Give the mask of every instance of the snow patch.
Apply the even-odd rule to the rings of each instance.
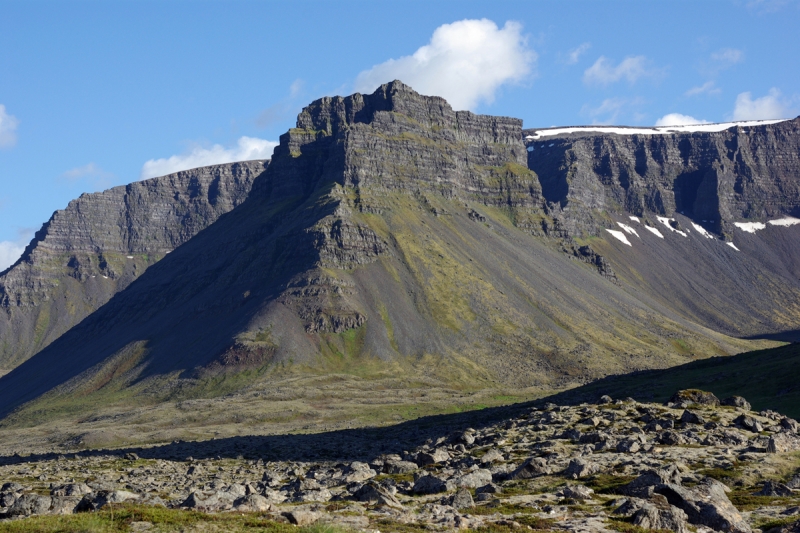
[[[663,239],[665,237],[661,233],[657,228],[646,225],[643,227],[658,237]]]
[[[784,218],[773,220],[768,221],[768,224],[778,226],[782,226],[786,227],[795,225],[800,223],[800,219],[792,217],[784,217]]]
[[[692,225],[695,229],[697,231],[702,235],[707,238],[712,239],[715,237],[709,233],[705,228],[692,222]]]
[[[627,225],[619,222],[616,223],[626,232],[626,233],[634,235],[638,237],[639,237],[638,233],[630,226]]]
[[[660,217],[656,216],[657,220],[663,224],[669,230],[677,233],[684,237],[689,236],[685,232],[678,230],[671,226],[669,223],[675,221],[675,219],[671,219],[667,217]]]
[[[733,242],[727,242],[726,244],[732,248],[737,251],[740,251],[735,245]]]
[[[610,234],[620,241],[629,246],[633,246],[632,245],[627,238],[623,232],[615,230],[606,229]]]
[[[129,256],[131,255],[127,256],[126,255],[127,259],[134,259],[134,256]]]
[[[638,223],[640,222],[640,219],[638,217],[634,216],[629,216],[629,219]]]
[[[754,234],[756,231],[761,230],[766,228],[766,224],[759,222],[734,222],[735,226],[746,232]]]
[[[642,127],[610,126],[583,126],[551,128],[536,130],[533,135],[525,136],[526,140],[536,140],[546,137],[574,133],[584,133],[588,132],[609,133],[624,135],[644,134],[653,135],[692,132],[718,132],[734,127],[746,127],[772,124],[782,122],[790,119],[773,119],[771,120],[756,120],[709,124],[701,124],[674,126]]]

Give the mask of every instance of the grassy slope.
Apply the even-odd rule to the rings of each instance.
[[[626,375],[612,376],[556,396],[554,400],[583,397],[595,399],[604,393],[619,399],[628,396],[645,401],[665,401],[678,389],[694,388],[711,391],[721,399],[734,395],[744,396],[750,402],[755,410],[772,409],[792,417],[800,418],[800,344],[792,344],[777,348],[748,352],[729,357],[719,357],[697,361],[669,369],[645,371]]]

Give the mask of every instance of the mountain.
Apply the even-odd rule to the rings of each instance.
[[[525,139],[521,120],[454,111],[442,98],[423,96],[397,81],[366,95],[321,98],[300,112],[296,127],[282,136],[267,170],[255,178],[246,200],[163,257],[75,326],[0,379],[0,415],[30,421],[124,404],[156,402],[248,392],[256,398],[280,377],[318,373],[333,383],[342,375],[413,380],[421,389],[498,387],[558,390],[612,374],[678,365],[695,359],[775,345],[767,341],[736,338],[788,332],[800,322],[796,253],[790,248],[800,226],[773,224],[754,234],[733,233],[735,248],[674,210],[668,201],[637,204],[609,201],[634,188],[632,174],[616,183],[598,170],[576,176],[559,170],[567,153],[577,168],[591,169],[596,156],[591,150],[563,150],[540,166],[536,139]],[[674,195],[675,183],[647,172],[639,174],[641,198]],[[764,217],[786,217],[793,212],[788,201],[771,206]],[[622,153],[633,138],[608,136],[603,142]],[[797,142],[796,129],[772,137],[778,147]],[[797,174],[779,175],[783,189],[797,182]],[[581,205],[576,198],[588,190],[595,202]],[[553,195],[560,180],[568,185],[562,199]],[[578,145],[572,137],[548,142]],[[704,146],[703,136],[689,137],[689,142]]]
[[[537,173],[554,217],[574,235],[590,239],[604,235],[604,241],[591,244],[610,263],[625,286],[640,291],[679,311],[682,315],[715,330],[739,337],[767,335],[788,340],[799,339],[800,295],[799,289],[800,267],[800,178],[800,119],[769,123],[757,122],[673,128],[603,128],[589,127],[525,130],[529,167]],[[615,238],[609,229],[630,238],[631,247]]]
[[[153,264],[245,200],[255,178],[266,169],[266,161],[252,161],[201,168],[142,181],[92,194],[85,194],[54,214],[37,233],[18,261],[0,275],[0,375],[4,374],[50,343],[107,302],[116,293],[124,289]]]

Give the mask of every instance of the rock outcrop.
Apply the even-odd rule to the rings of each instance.
[[[362,530],[438,529],[452,531],[468,527],[472,529],[610,532],[625,530],[709,531],[750,533],[769,521],[797,530],[799,491],[780,482],[799,475],[795,451],[800,445],[800,435],[778,423],[782,416],[771,411],[746,413],[764,425],[764,434],[752,436],[737,425],[735,410],[710,404],[698,405],[698,414],[714,423],[683,423],[680,404],[661,405],[624,399],[574,405],[539,402],[505,408],[507,414],[483,415],[479,412],[437,418],[437,424],[410,421],[401,425],[358,431],[257,436],[166,444],[125,450],[76,450],[60,457],[58,449],[28,456],[0,456],[0,521],[34,516],[94,512],[119,503],[145,508],[157,506],[194,511],[193,519],[221,520],[212,514],[224,512],[258,512],[263,519],[302,525],[317,522]],[[794,446],[778,455],[766,453],[765,442],[780,435]],[[683,444],[663,442],[663,430],[651,422],[671,423]],[[635,438],[642,448],[623,451],[613,445]],[[86,484],[74,481],[91,472]],[[588,464],[592,470],[575,477]],[[490,465],[482,459],[491,453]]]
[[[585,131],[538,137],[537,130],[525,130],[528,148],[528,166],[539,175],[545,199],[563,208],[563,220],[574,234],[597,234],[605,211],[641,216],[648,212],[667,217],[679,212],[716,234],[732,234],[734,221],[762,220],[800,213],[800,118],[766,125],[735,127],[719,132],[691,132],[664,134],[622,134]]]
[[[149,267],[245,200],[255,178],[265,170],[267,161],[252,161],[204,167],[137,182],[92,194],[84,194],[51,217],[36,234],[20,259],[0,276],[0,376],[43,348],[104,304],[115,294],[125,288]]]

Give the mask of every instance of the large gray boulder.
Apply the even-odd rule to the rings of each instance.
[[[689,533],[690,530],[687,523],[687,514],[682,510],[673,506],[662,507],[650,502],[646,502],[633,516],[633,524],[644,529],[664,529],[678,533]]]
[[[752,533],[751,527],[727,497],[725,485],[718,481],[707,478],[693,488],[687,488],[673,484],[658,485],[654,491],[666,497],[670,504],[679,508],[686,512],[689,522],[693,524],[706,526],[718,531],[724,531],[730,533]]]

